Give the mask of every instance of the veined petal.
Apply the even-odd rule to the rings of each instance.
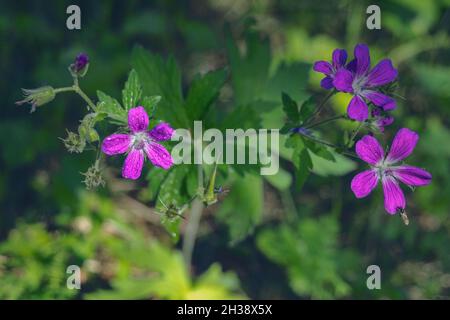
[[[345,66],[345,64],[347,60],[347,54],[346,50],[342,49],[335,49],[332,54],[332,60],[333,66],[335,69],[336,70],[341,67]]]
[[[332,89],[334,87],[333,84],[333,79],[329,76],[327,76],[323,78],[320,83],[321,87],[327,90]]]
[[[398,74],[398,71],[394,68],[390,59],[383,59],[369,72],[366,84],[367,87],[377,87],[394,81]]]
[[[352,88],[353,80],[353,76],[352,74],[349,70],[341,68],[343,69],[338,70],[335,75],[334,77],[333,84],[336,89],[343,92],[347,92],[352,93],[353,91],[353,86]]]
[[[367,196],[377,186],[378,182],[378,176],[374,170],[367,170],[358,174],[352,179],[351,184],[351,188],[353,192],[357,198],[362,198]]]
[[[102,143],[102,152],[108,155],[115,155],[125,153],[130,148],[131,144],[131,139],[130,135],[126,134],[112,134],[104,139]]]
[[[382,183],[384,195],[384,203],[385,209],[389,214],[393,214],[397,213],[399,209],[405,209],[406,205],[406,201],[403,192],[398,184],[392,176],[386,176],[382,178]]]
[[[322,73],[328,75],[330,75],[333,71],[332,65],[329,62],[325,61],[318,61],[314,63],[313,68],[314,71]]]
[[[123,178],[135,180],[139,178],[141,174],[142,169],[144,162],[144,154],[142,149],[138,150],[139,149],[132,149],[126,158],[122,169],[122,174]]]
[[[432,175],[428,172],[422,169],[413,166],[403,165],[405,166],[400,166],[392,168],[392,172],[395,178],[407,185],[412,186],[424,186],[430,183],[432,179]]]
[[[145,151],[146,153],[148,158],[154,166],[157,166],[162,168],[166,170],[170,168],[173,164],[173,160],[172,157],[168,151],[161,145],[157,143],[150,143],[145,146]]]
[[[138,106],[138,107],[130,109],[128,113],[128,123],[129,127],[132,132],[137,132],[147,130],[149,123],[149,118],[143,106]]]
[[[356,95],[351,99],[351,100],[348,106],[347,112],[349,117],[350,118],[357,121],[363,121],[367,119],[368,117],[369,112],[368,107],[365,101],[360,97]]]
[[[367,73],[370,68],[370,55],[368,46],[364,44],[357,44],[354,50],[354,54],[356,61],[356,74],[359,75],[363,75]]]
[[[157,125],[148,133],[150,137],[151,138],[156,141],[160,141],[169,140],[172,136],[174,132],[174,130],[168,123],[162,122]]]
[[[372,165],[376,164],[383,159],[384,155],[384,151],[378,141],[373,137],[369,135],[366,135],[356,143],[355,150],[360,159]]]
[[[395,163],[405,158],[411,154],[415,147],[420,136],[415,132],[407,128],[403,128],[399,130],[394,138],[388,154],[386,160],[390,163]]]
[[[371,90],[365,90],[360,94],[369,100],[375,105],[381,107],[385,110],[391,110],[395,108],[395,100],[392,98],[379,92]],[[389,109],[385,109],[385,106],[389,107],[387,108]]]

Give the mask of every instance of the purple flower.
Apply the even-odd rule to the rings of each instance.
[[[340,69],[345,67],[345,64],[347,60],[347,52],[343,49],[335,49],[332,54],[332,63],[325,61],[318,61],[314,63],[313,70],[322,73],[326,76],[321,80],[321,87],[328,90],[334,88],[333,82],[335,75]]]
[[[89,62],[89,58],[87,54],[83,53],[81,53],[77,55],[75,59],[74,65],[73,67],[75,72],[79,72],[83,70]]]
[[[369,135],[365,136],[356,143],[356,152],[361,159],[369,164],[372,168],[358,174],[352,179],[351,188],[357,198],[362,198],[367,196],[377,185],[381,179],[384,195],[384,202],[385,210],[390,214],[401,212],[405,209],[406,201],[399,184],[401,182],[409,186],[424,186],[429,184],[432,178],[431,174],[424,170],[419,168],[403,164],[397,165],[397,163],[410,155],[414,149],[419,137],[417,133],[406,128],[402,128],[397,133],[390,148],[389,153],[385,156],[383,149],[375,138]]]
[[[140,177],[146,155],[152,164],[167,170],[173,165],[173,160],[169,152],[161,145],[157,142],[170,139],[174,131],[168,123],[161,123],[155,126],[152,130],[148,131],[149,118],[145,110],[141,105],[128,111],[128,124],[131,134],[113,134],[105,138],[102,144],[102,151],[108,155],[112,155],[128,153],[124,163],[122,171],[122,177],[135,180]]]
[[[370,69],[370,59],[369,48],[363,44],[358,44],[354,50],[355,59],[350,62],[345,68],[340,68],[334,75],[333,84],[336,89],[343,92],[351,93],[354,95],[349,104],[347,112],[350,118],[359,121],[365,121],[368,117],[368,108],[365,98],[376,106],[382,107],[385,111],[394,109],[396,104],[394,99],[373,89],[379,87],[394,81],[398,73],[396,69],[394,68],[390,59],[382,59],[374,68]]]

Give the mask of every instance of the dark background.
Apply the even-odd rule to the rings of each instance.
[[[0,96],[2,100],[0,114],[0,299],[93,298],[229,298],[238,297],[288,299],[307,298],[350,298],[433,299],[448,298],[450,283],[449,231],[450,151],[449,107],[450,103],[450,1],[393,0],[380,2],[383,29],[370,31],[365,26],[367,1],[278,1],[211,0],[207,1],[76,1],[82,12],[82,30],[69,31],[66,27],[66,9],[73,1],[0,1]],[[300,192],[281,190],[266,182],[256,182],[263,190],[259,197],[252,192],[253,178],[244,178],[251,186],[235,185],[235,189],[244,190],[239,197],[232,196],[207,211],[203,219],[193,261],[193,274],[186,273],[179,251],[180,244],[173,244],[150,209],[154,203],[145,201],[146,180],[130,189],[112,169],[105,189],[86,191],[80,173],[86,171],[95,156],[88,152],[79,155],[67,153],[59,137],[64,137],[66,129],[75,130],[85,111],[83,101],[76,95],[63,94],[31,115],[27,106],[16,106],[14,102],[21,99],[21,88],[35,88],[43,85],[66,86],[72,82],[67,67],[79,52],[87,52],[91,61],[88,74],[80,83],[86,93],[93,98],[98,89],[118,98],[131,66],[131,51],[136,44],[165,57],[173,53],[182,72],[183,88],[187,88],[195,74],[229,65],[224,36],[225,25],[229,24],[239,46],[249,18],[253,27],[270,45],[271,72],[283,63],[289,71],[286,78],[273,78],[278,97],[288,82],[290,93],[298,99],[306,98],[306,92],[319,92],[320,76],[308,71],[313,61],[330,58],[333,48],[342,47],[351,52],[356,43],[363,42],[370,46],[373,62],[389,56],[399,70],[398,107],[394,114],[396,120],[383,139],[388,143],[398,128],[408,127],[420,134],[419,144],[407,163],[426,168],[434,175],[432,185],[413,191],[406,190],[411,225],[405,227],[399,217],[384,214],[380,189],[364,200],[356,200],[348,187],[357,163],[343,161],[333,167],[321,164]],[[67,290],[65,269],[70,264],[81,265],[83,272],[81,291]],[[366,267],[372,264],[380,265],[383,289],[370,291],[366,287]],[[245,214],[258,216],[242,237],[233,240],[233,232]],[[344,110],[349,97],[338,95],[331,102],[335,111]],[[233,89],[228,82],[222,89],[219,106],[233,97]],[[278,125],[280,105],[267,113],[268,123]],[[344,126],[327,132],[331,139],[339,135]],[[284,163],[288,181],[292,181],[292,166]],[[295,219],[287,223],[287,211],[294,213]],[[234,219],[225,218],[231,211]]]

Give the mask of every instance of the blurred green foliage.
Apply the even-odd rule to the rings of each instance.
[[[0,13],[0,68],[2,72],[0,124],[0,299],[43,299],[50,298],[125,299],[330,298],[429,298],[448,298],[450,285],[449,225],[450,161],[449,137],[450,29],[449,0],[381,0],[382,30],[372,31],[365,27],[367,1],[346,0],[325,2],[257,0],[154,1],[150,2],[132,1],[78,1],[82,11],[82,31],[68,31],[65,27],[67,1],[54,2],[32,1],[2,3]],[[364,200],[355,199],[348,185],[358,163],[330,150],[308,147],[300,137],[280,139],[281,172],[274,176],[259,177],[257,166],[219,166],[217,182],[231,191],[219,197],[219,203],[205,210],[191,267],[185,265],[180,250],[186,219],[161,215],[161,201],[181,206],[197,192],[197,177],[193,166],[179,166],[167,171],[150,167],[138,183],[128,183],[118,178],[118,169],[107,170],[107,188],[86,192],[81,175],[95,160],[95,153],[68,154],[58,137],[64,137],[66,129],[76,132],[86,107],[78,96],[61,95],[29,116],[27,108],[13,105],[20,98],[20,87],[65,86],[72,80],[66,69],[80,50],[88,53],[91,61],[88,75],[79,83],[90,97],[98,96],[100,112],[122,124],[127,110],[139,100],[156,119],[169,121],[175,128],[192,128],[192,121],[202,119],[206,128],[283,128],[287,115],[295,120],[291,101],[282,105],[282,91],[299,107],[313,94],[319,99],[325,95],[319,87],[320,77],[310,70],[314,60],[329,59],[333,49],[340,46],[350,51],[357,42],[369,43],[373,61],[389,56],[400,71],[395,123],[382,139],[387,143],[398,128],[407,127],[420,133],[419,144],[408,162],[428,169],[433,175],[432,185],[407,193],[410,225],[406,228],[398,217],[385,214],[380,190]],[[79,265],[82,271],[82,291],[66,288],[66,266]],[[373,263],[382,269],[382,290],[368,290],[366,268]],[[354,128],[344,121],[325,127],[323,137],[339,143],[342,131]],[[333,97],[324,113],[344,112],[349,98],[342,92]],[[101,137],[114,129],[101,122],[97,128]],[[120,157],[108,160],[112,168],[120,168]]]

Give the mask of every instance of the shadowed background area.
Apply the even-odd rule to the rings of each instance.
[[[373,1],[327,1],[269,0],[131,1],[80,1],[82,30],[69,31],[66,27],[66,8],[75,1],[0,1],[0,95],[2,99],[0,116],[0,299],[85,299],[108,298],[139,299],[218,299],[235,298],[268,299],[348,298],[363,299],[440,299],[449,297],[450,275],[449,235],[450,187],[450,0],[380,0],[382,30],[367,30],[365,10]],[[181,244],[164,229],[155,210],[154,191],[159,185],[155,172],[146,168],[140,181],[130,182],[120,178],[121,157],[108,159],[109,168],[105,173],[107,187],[86,191],[80,172],[85,172],[95,159],[95,153],[69,154],[59,138],[66,136],[66,129],[75,131],[87,108],[78,95],[63,93],[31,114],[29,106],[16,106],[14,102],[22,99],[20,88],[35,88],[45,85],[60,87],[70,85],[72,80],[67,68],[79,52],[86,52],[90,58],[89,72],[79,85],[92,98],[98,89],[119,99],[139,45],[165,58],[172,54],[181,71],[182,90],[185,95],[197,74],[225,67],[229,74],[208,119],[222,116],[232,128],[260,126],[267,128],[282,128],[285,119],[281,105],[282,90],[300,102],[312,94],[326,95],[319,85],[321,76],[311,70],[315,60],[329,60],[333,48],[346,48],[351,54],[355,43],[369,44],[373,64],[383,58],[390,58],[399,71],[394,123],[380,139],[386,146],[399,128],[407,127],[419,133],[420,141],[407,163],[428,169],[434,175],[431,185],[413,191],[405,188],[411,225],[405,226],[399,216],[389,216],[384,212],[381,187],[365,199],[356,199],[350,189],[351,178],[364,168],[364,163],[342,157],[333,162],[317,157],[313,159],[313,171],[301,189],[295,183],[295,168],[288,159],[281,158],[282,172],[272,178],[263,178],[250,170],[221,177],[221,182],[231,191],[203,212],[190,272],[182,259]],[[77,264],[82,269],[81,290],[69,290],[66,286],[66,267]],[[366,268],[374,264],[381,268],[382,290],[368,290]],[[350,97],[340,92],[327,105],[324,115],[344,112]],[[324,135],[331,141],[339,139],[342,132],[355,126],[342,121],[324,128]],[[102,124],[98,129],[102,137],[114,130]],[[172,192],[181,193],[184,187],[174,182]],[[181,221],[180,233],[183,240],[186,221]]]

